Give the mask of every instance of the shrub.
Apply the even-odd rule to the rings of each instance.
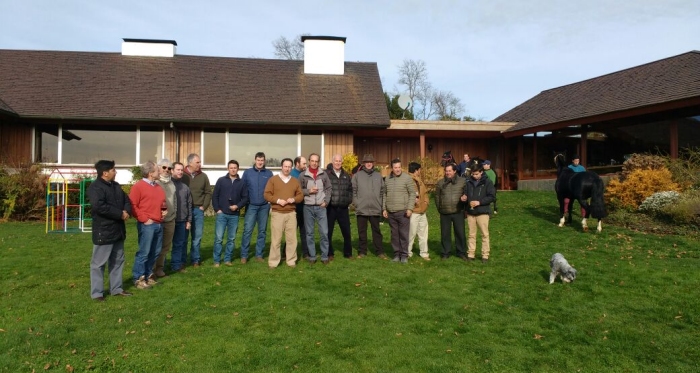
[[[691,190],[681,194],[680,198],[674,203],[670,205],[664,210],[664,214],[668,216],[670,220],[679,225],[693,225],[700,228],[700,190]]]
[[[444,176],[444,170],[442,166],[437,162],[430,158],[426,157],[424,158],[411,161],[421,164],[421,180],[425,183],[429,193],[434,192],[437,181]]]
[[[672,181],[670,171],[664,168],[660,169],[637,169],[629,173],[627,177],[622,181],[613,178],[608,185],[605,196],[607,201],[612,207],[617,208],[637,209],[646,198],[657,192],[666,191],[680,191],[680,186]]]
[[[625,181],[634,170],[655,170],[666,169],[667,160],[662,157],[657,155],[643,154],[633,154],[630,158],[623,163],[621,181]]]
[[[43,167],[39,164],[27,164],[14,167],[9,167],[0,169],[0,219],[5,221],[10,220],[39,220],[44,218],[47,176],[43,174]]]
[[[671,172],[673,180],[681,186],[682,190],[685,190],[691,188],[700,189],[700,148],[685,148],[680,150],[678,159],[667,159],[667,167]]]
[[[639,207],[638,210],[645,213],[653,215],[664,214],[664,210],[670,205],[678,200],[680,196],[679,192],[673,191],[664,191],[655,193],[646,198]]]
[[[353,168],[357,166],[359,161],[358,156],[351,152],[344,154],[343,156],[342,169],[349,174],[353,174],[352,173]]]

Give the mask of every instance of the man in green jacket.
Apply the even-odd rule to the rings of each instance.
[[[494,170],[491,169],[491,161],[487,159],[483,161],[483,165],[484,173],[494,186],[494,188],[497,184],[497,176]],[[496,201],[496,197],[494,193],[493,210],[493,214],[498,214],[498,211]]]
[[[455,236],[456,251],[456,255],[463,260],[467,259],[465,247],[465,222],[462,202],[466,200],[466,196],[463,196],[463,192],[466,182],[465,178],[457,176],[456,165],[449,164],[444,167],[445,176],[437,182],[435,194],[436,205],[440,216],[441,239],[443,250],[441,256],[443,260],[449,258],[452,248],[452,241],[450,228],[453,228]]]
[[[389,220],[391,232],[391,242],[394,254],[393,262],[400,262],[405,265],[408,261],[408,236],[410,225],[410,219],[415,202],[415,185],[410,175],[402,172],[401,162],[398,158],[391,161],[392,172],[385,180],[385,195],[383,199],[383,217]]]

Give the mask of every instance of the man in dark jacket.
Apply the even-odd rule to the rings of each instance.
[[[254,163],[253,167],[247,169],[243,174],[242,178],[248,189],[249,204],[246,208],[244,220],[244,230],[241,245],[241,264],[247,263],[253,230],[256,224],[258,233],[255,248],[255,260],[259,262],[264,262],[263,256],[264,252],[268,219],[270,214],[270,204],[264,199],[264,191],[267,183],[273,176],[272,172],[265,167],[266,159],[265,153],[259,152],[254,155]]]
[[[97,301],[104,302],[104,266],[109,263],[109,276],[110,294],[116,296],[129,296],[133,294],[122,290],[122,273],[125,260],[124,249],[124,243],[126,236],[125,222],[132,213],[130,201],[119,185],[115,180],[116,172],[114,161],[100,160],[95,165],[98,177],[88,188],[88,197],[91,205],[93,252],[90,267],[91,289],[91,297]]]
[[[490,205],[495,200],[495,187],[488,177],[485,176],[483,167],[479,164],[471,173],[470,177],[467,181],[464,190],[466,196],[467,208],[467,219],[469,228],[468,247],[468,260],[473,261],[475,257],[477,228],[481,231],[482,239],[482,263],[487,263],[489,257],[490,251],[489,230],[488,226],[491,212]]]
[[[327,210],[328,223],[329,259],[334,258],[334,252],[332,240],[335,222],[337,221],[343,237],[343,257],[353,260],[351,240],[349,210],[349,206],[352,201],[352,177],[343,170],[342,165],[343,160],[341,154],[334,154],[331,166],[327,171],[332,187],[330,204]]]
[[[219,267],[220,263],[224,231],[226,230],[228,233],[224,258],[225,265],[230,266],[235,245],[234,241],[239,223],[240,209],[248,204],[248,190],[246,184],[238,175],[239,163],[235,160],[228,161],[228,174],[219,178],[215,184],[212,201],[213,208],[216,213],[215,236],[213,254],[214,267]]]
[[[456,253],[459,258],[466,260],[465,238],[464,215],[462,209],[462,200],[465,183],[465,179],[458,176],[456,170],[457,166],[453,164],[447,164],[444,169],[445,174],[443,178],[439,180],[436,186],[435,197],[437,208],[440,215],[441,240],[443,249],[441,255],[442,259],[447,259],[450,255],[452,248],[452,239],[450,230],[453,228],[455,237]]]

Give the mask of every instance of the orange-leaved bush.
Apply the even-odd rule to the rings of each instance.
[[[636,169],[630,172],[623,181],[616,179],[611,180],[606,189],[606,201],[613,207],[620,208],[637,209],[645,199],[655,193],[665,191],[681,191],[680,187],[677,183],[673,182],[670,171],[664,167],[660,169]]]

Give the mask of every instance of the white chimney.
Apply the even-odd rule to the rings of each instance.
[[[319,74],[340,75],[344,75],[344,50],[346,39],[345,37],[319,36],[302,36],[301,40],[304,44],[304,74]]]
[[[123,38],[122,47],[122,55],[131,56],[167,57],[175,57],[177,43],[173,40],[138,39]]]

